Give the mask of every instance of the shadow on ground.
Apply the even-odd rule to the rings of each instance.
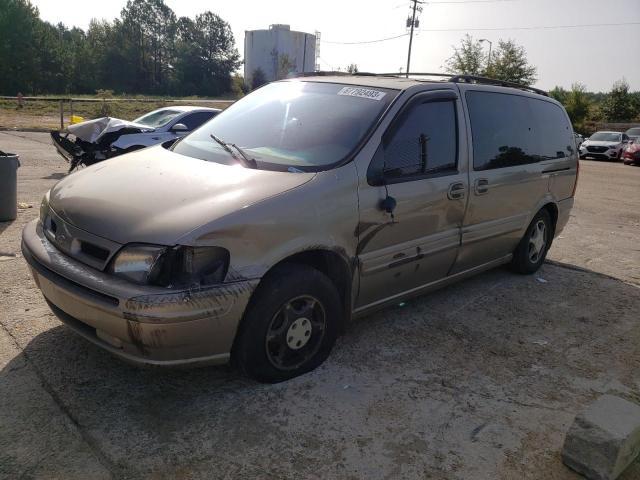
[[[559,453],[565,433],[578,410],[606,391],[639,402],[640,329],[637,322],[640,288],[593,273],[546,264],[536,276],[516,276],[500,268],[399,307],[390,308],[352,324],[324,366],[307,375],[279,385],[261,385],[248,380],[229,367],[188,370],[147,370],[125,365],[60,325],[36,336],[0,373],[0,412],[7,429],[0,444],[0,476],[42,475],[49,472],[68,479],[92,474],[69,460],[74,454],[47,430],[47,421],[33,411],[31,397],[38,392],[25,386],[25,371],[32,370],[88,450],[102,468],[115,477],[148,478],[517,478],[580,479],[561,464]],[[621,478],[638,478],[640,467],[636,466]]]

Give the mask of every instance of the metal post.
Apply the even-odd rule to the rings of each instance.
[[[408,53],[406,73],[406,78],[410,77],[409,76],[410,68],[410,64],[412,43],[415,21],[416,12],[418,0],[412,0],[413,4],[413,9],[411,25],[410,36],[410,40],[409,44]]]
[[[479,42],[485,42],[489,43],[489,49],[487,65],[487,72],[490,68],[491,62],[492,42],[490,40],[486,39],[482,38],[484,39],[479,39]]]
[[[60,113],[60,128],[61,130],[64,129],[64,114],[63,99],[60,99],[59,107]]]

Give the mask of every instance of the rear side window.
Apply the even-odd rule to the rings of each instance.
[[[542,100],[527,98],[527,101],[530,105],[534,122],[532,133],[535,139],[536,148],[535,153],[539,161],[568,157],[574,152],[575,148],[573,145],[573,130],[563,110],[558,106],[552,103]]]
[[[391,178],[424,175],[450,169],[455,169],[457,160],[457,136],[455,102],[449,100],[429,102],[414,106],[395,128],[392,137],[385,142],[384,153],[384,168],[387,176]]]
[[[532,134],[533,122],[527,99],[521,96],[489,92],[469,91],[466,95],[470,118],[473,142],[474,170],[484,170],[526,164],[536,162]]]

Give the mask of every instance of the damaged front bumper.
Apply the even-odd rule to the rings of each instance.
[[[239,322],[258,280],[242,280],[204,289],[177,291],[156,287],[138,286],[104,273],[75,260],[57,250],[45,236],[40,222],[36,220],[26,226],[23,232],[22,247],[23,254],[30,267],[35,281],[55,314],[71,328],[92,342],[125,360],[137,364],[160,365],[207,364],[227,363],[230,353]]]

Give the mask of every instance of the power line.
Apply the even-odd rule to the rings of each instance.
[[[604,23],[584,24],[562,25],[545,26],[515,27],[466,28],[444,29],[421,29],[418,31],[429,32],[454,32],[477,31],[493,31],[516,30],[528,30],[551,29],[576,28],[580,28],[620,26],[627,26],[640,25],[640,22],[618,22],[616,23]],[[408,32],[394,36],[372,40],[347,42],[329,41],[323,40],[323,43],[343,45],[353,45],[377,43],[409,36]]]
[[[329,41],[323,40],[322,43],[337,44],[347,45],[358,44],[365,44],[376,43],[395,39],[407,36],[410,34],[408,33],[404,33],[402,34],[390,37],[379,39],[364,41],[347,42]]]
[[[480,3],[487,3],[506,2],[510,2],[519,1],[517,0],[462,0],[458,1],[452,0],[454,1],[436,1],[434,2],[430,1],[426,3],[431,4],[459,4]]]
[[[592,27],[623,26],[640,25],[640,22],[618,22],[616,23],[608,23],[586,24],[563,25],[545,26],[517,27],[478,28],[467,28],[445,29],[422,29],[419,31],[430,32],[454,32],[477,31],[492,31],[515,30],[528,30],[551,29],[580,28]]]

